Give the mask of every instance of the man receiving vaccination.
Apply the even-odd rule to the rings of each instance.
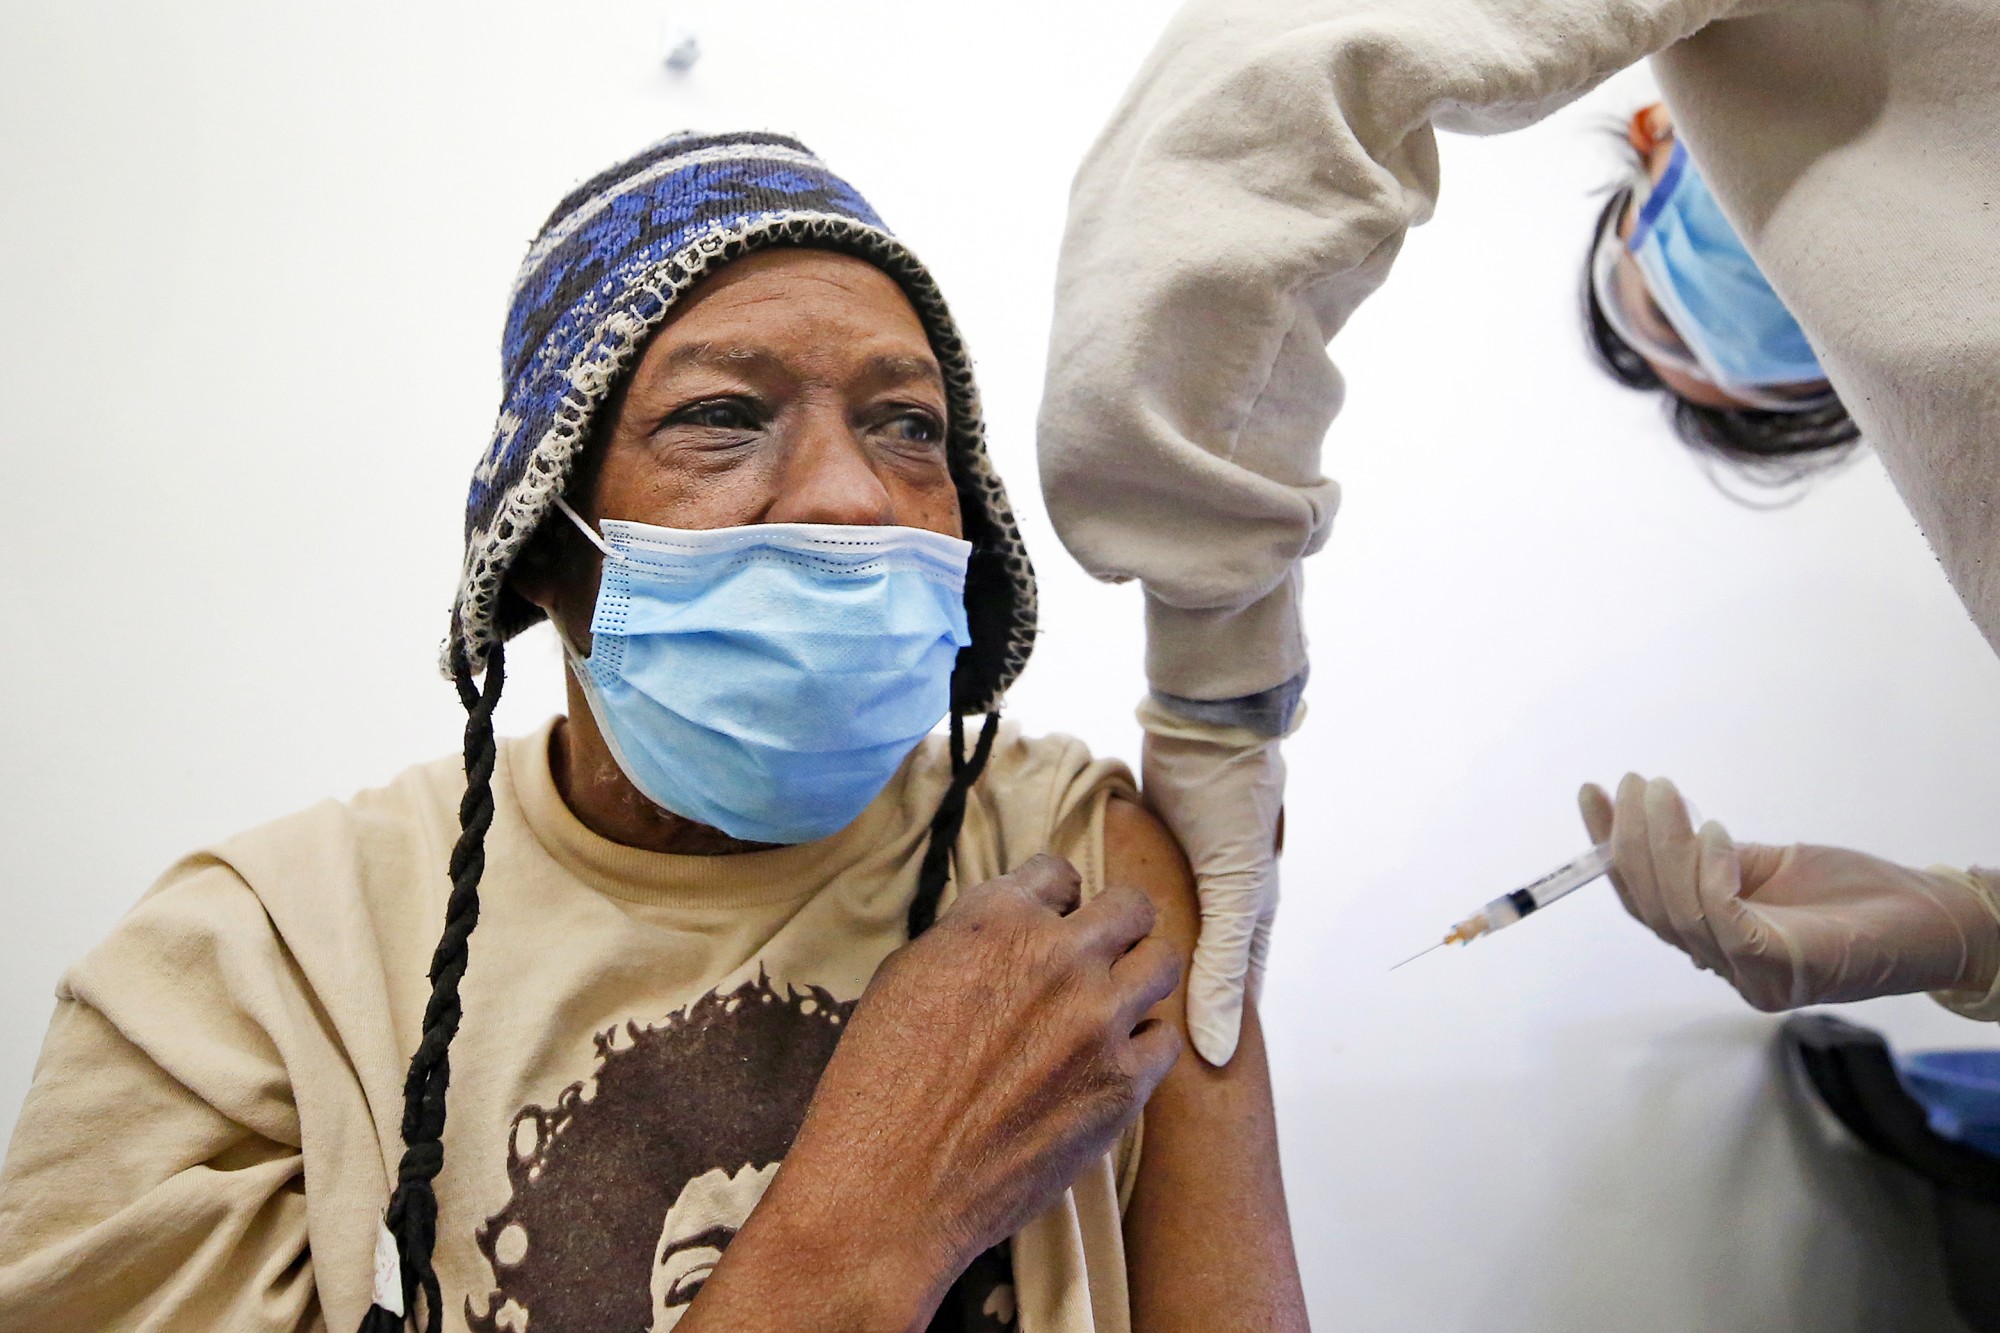
[[[1195,908],[1186,863],[1119,769],[1065,739],[1028,740],[996,716],[1034,636],[1034,577],[986,450],[969,359],[931,277],[855,192],[792,139],[742,134],[673,137],[582,185],[551,214],[518,274],[503,343],[505,401],[468,501],[466,559],[445,658],[468,711],[465,753],[194,854],[170,870],[106,942],[69,973],[0,1183],[0,1326],[49,1330],[569,1330],[1034,1330],[1047,1333],[1304,1326],[1257,1029],[1226,1074],[1178,1057]],[[492,735],[507,638],[547,616],[569,661],[568,715],[519,740]]]

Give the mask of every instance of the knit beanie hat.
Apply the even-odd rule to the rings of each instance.
[[[985,452],[983,420],[970,360],[936,282],[859,194],[796,140],[768,133],[678,134],[587,181],[558,205],[530,248],[514,284],[503,344],[504,399],[493,438],[473,477],[467,505],[464,564],[444,659],[481,671],[493,646],[541,618],[541,612],[506,586],[508,571],[566,486],[598,413],[651,334],[703,277],[735,259],[777,245],[836,250],[869,261],[897,281],[919,316],[943,372],[949,409],[947,453],[972,554],[964,592],[973,643],[961,652],[954,684],[954,709],[970,714],[991,711],[1025,664],[1036,630],[1035,582],[1005,491]]]
[[[542,614],[507,585],[509,571],[566,488],[599,414],[651,335],[702,277],[760,249],[789,245],[842,252],[874,264],[898,283],[921,320],[943,375],[948,407],[947,456],[971,553],[964,592],[971,642],[959,652],[952,682],[950,781],[933,817],[907,920],[913,938],[936,918],[968,795],[993,749],[999,700],[1025,664],[1036,632],[1034,577],[1001,482],[989,463],[970,359],[933,279],[862,198],[796,140],[766,133],[673,136],[584,183],[558,205],[531,246],[514,285],[503,341],[503,403],[492,440],[474,473],[467,506],[464,565],[442,661],[468,713],[459,836],[450,859],[451,890],[430,971],[432,990],[405,1082],[398,1178],[378,1230],[374,1297],[362,1333],[396,1333],[421,1310],[429,1333],[441,1328],[443,1299],[432,1260],[452,1041],[461,1019],[459,992],[478,915],[497,750],[492,721],[504,680],[504,642]],[[975,747],[967,755],[963,718],[986,713]]]

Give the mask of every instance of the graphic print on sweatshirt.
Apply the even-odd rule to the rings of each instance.
[[[660,1333],[676,1327],[729,1243],[761,1198],[795,1137],[814,1090],[854,1006],[817,987],[777,986],[762,975],[727,992],[712,991],[656,1023],[631,1021],[595,1035],[596,1063],[591,1076],[563,1090],[552,1107],[526,1106],[514,1118],[506,1148],[511,1197],[474,1235],[496,1279],[481,1314],[467,1298],[464,1316],[473,1333]],[[1016,1327],[1011,1268],[1004,1247],[981,1256],[952,1289],[930,1326],[934,1333],[1010,1333]]]

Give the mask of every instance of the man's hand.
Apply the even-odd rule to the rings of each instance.
[[[1227,1065],[1238,1044],[1245,990],[1259,988],[1278,900],[1278,844],[1285,771],[1278,742],[1235,727],[1218,727],[1179,718],[1149,701],[1138,712],[1145,731],[1142,754],[1142,789],[1148,805],[1163,819],[1185,850],[1197,882],[1202,925],[1190,972],[1188,994],[1190,1039],[1201,1057],[1213,1066]]]
[[[1152,935],[1156,910],[1138,889],[1110,888],[1080,907],[1080,877],[1066,861],[1047,855],[962,894],[929,932],[891,955],[875,974],[818,1086],[797,1139],[766,1194],[683,1321],[683,1330],[791,1327],[772,1302],[800,1296],[801,1329],[922,1329],[950,1284],[971,1260],[1053,1204],[1085,1166],[1108,1151],[1179,1057],[1180,1035],[1146,1013],[1177,986],[1181,967],[1171,946]]]
[[[1628,910],[1662,938],[1729,982],[1755,1007],[1768,1011],[1921,991],[1984,991],[1993,984],[2000,961],[2000,912],[1991,893],[1963,871],[1917,871],[1863,853],[1829,847],[1736,845],[1718,822],[1693,830],[1685,803],[1670,781],[1626,775],[1615,802],[1594,784],[1580,792],[1581,813],[1592,838],[1613,848],[1613,883]]]

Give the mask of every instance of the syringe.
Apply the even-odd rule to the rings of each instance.
[[[1446,944],[1463,944],[1516,923],[1526,916],[1582,887],[1607,873],[1613,861],[1608,844],[1595,846],[1576,858],[1523,887],[1490,901],[1479,911],[1457,923],[1442,940],[1392,967],[1392,971]]]

